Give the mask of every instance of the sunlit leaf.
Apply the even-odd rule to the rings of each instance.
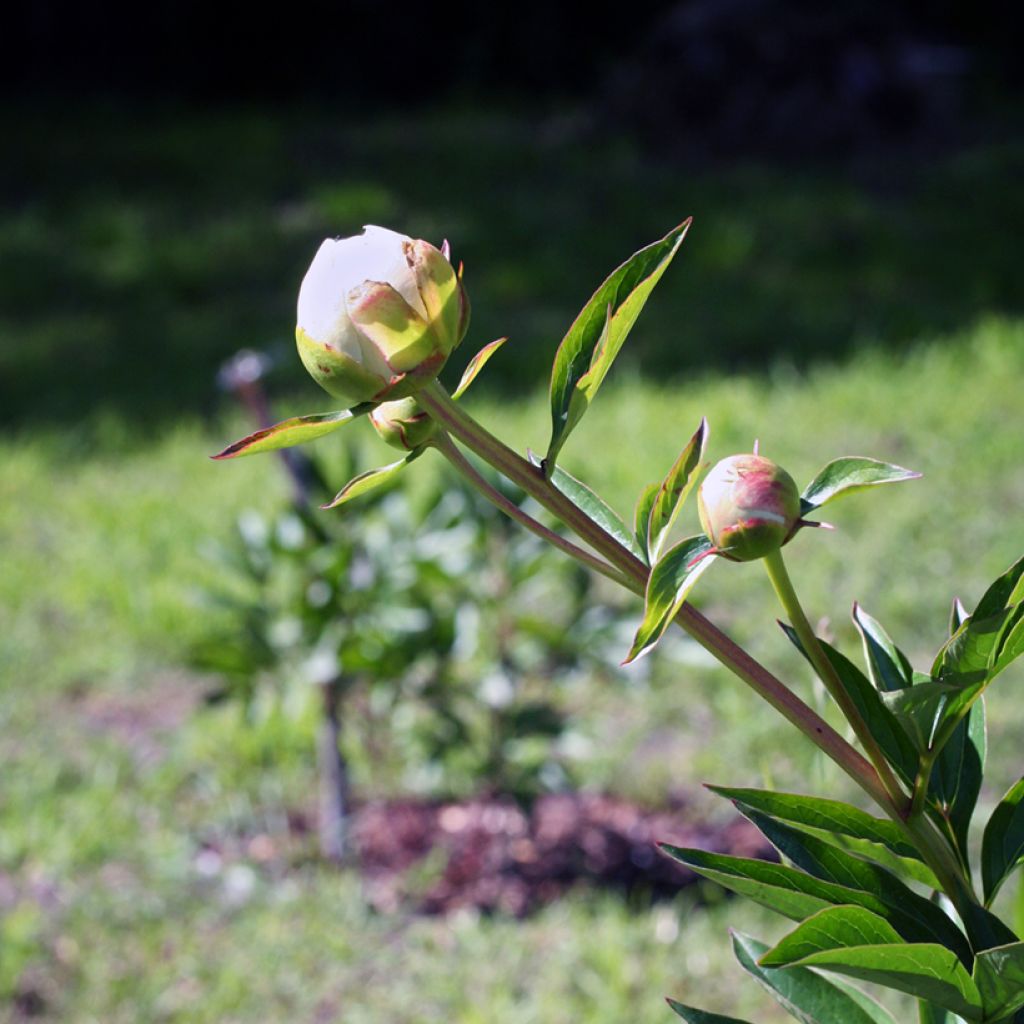
[[[649,296],[679,248],[690,224],[688,220],[660,240],[634,254],[607,278],[583,308],[558,348],[554,361],[550,391],[552,422],[552,436],[544,462],[549,477],[558,454],[570,433],[588,408]]]
[[[646,562],[650,565],[650,559],[648,555],[648,533],[651,510],[662,486],[658,481],[646,486],[637,501],[634,514],[634,531],[638,545],[643,553]]]
[[[878,485],[919,478],[921,474],[899,466],[864,457],[847,456],[834,460],[825,466],[805,489],[802,495],[802,513],[806,514],[840,497]]]
[[[709,555],[712,546],[710,541],[702,535],[684,540],[669,550],[651,570],[646,587],[644,614],[624,663],[629,663],[652,649],[661,638],[679,611],[696,582],[712,563],[713,557]]]
[[[913,670],[906,656],[899,650],[879,623],[855,603],[853,611],[853,620],[861,635],[870,677],[876,688],[881,691],[891,691],[910,686],[913,680]]]
[[[703,418],[698,428],[687,444],[659,487],[650,509],[646,546],[650,562],[657,562],[663,543],[687,497],[697,481],[708,435],[707,421]]]
[[[452,395],[452,399],[457,399],[463,395],[489,360],[508,339],[505,336],[486,345],[471,359],[464,372],[458,386]]]
[[[299,445],[331,433],[374,407],[371,402],[350,409],[336,412],[295,417],[255,432],[228,446],[211,458],[219,460],[255,454]]]
[[[793,1016],[804,1024],[895,1024],[892,1017],[886,1010],[863,993],[854,993],[813,971],[802,968],[774,969],[760,966],[758,960],[767,950],[768,946],[736,931],[733,935],[733,950],[738,962],[753,977]]]
[[[420,448],[401,459],[385,466],[362,473],[351,480],[340,490],[333,500],[321,507],[326,510],[335,508],[388,483],[408,464],[421,455],[426,449]]]

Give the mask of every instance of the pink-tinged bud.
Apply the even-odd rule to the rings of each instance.
[[[361,235],[343,239],[328,239],[321,245],[303,281],[299,293],[296,337],[300,356],[308,372],[329,393],[352,404],[406,397],[436,377],[468,328],[469,305],[460,278],[443,252],[431,245],[380,227],[367,226]]]
[[[386,443],[395,448],[405,451],[413,451],[423,446],[436,433],[437,425],[420,407],[414,398],[409,397],[399,400],[383,403],[371,411],[370,420],[378,434]]]
[[[797,486],[789,474],[770,460],[755,454],[742,454],[726,458],[713,467],[699,489],[698,504],[701,523],[717,554],[735,561],[757,560],[778,549],[790,538],[800,516],[800,496]]]

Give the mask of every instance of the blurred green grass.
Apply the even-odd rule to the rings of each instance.
[[[1021,312],[1015,253],[1024,206],[1015,184],[1023,152],[1010,146],[915,166],[803,172],[750,168],[685,171],[652,165],[622,141],[587,141],[514,117],[451,111],[414,122],[347,125],[326,114],[238,112],[147,118],[117,110],[62,113],[6,109],[0,122],[15,158],[0,165],[0,607],[0,1021],[21,1020],[34,1005],[43,1020],[477,1020],[487,1016],[523,1022],[666,1020],[662,993],[773,1021],[727,960],[726,921],[766,935],[774,925],[739,903],[697,912],[691,896],[655,909],[583,894],[524,923],[468,917],[451,922],[370,915],[353,880],[315,866],[310,843],[267,865],[247,845],[255,835],[284,841],[288,810],[310,803],[313,713],[300,696],[291,715],[269,709],[249,728],[230,710],[183,716],[200,682],[180,669],[190,646],[211,627],[194,599],[215,571],[202,552],[205,539],[226,536],[243,508],[274,509],[286,498],[278,469],[268,458],[217,466],[203,457],[248,428],[237,413],[214,411],[213,371],[240,344],[289,346],[295,287],[320,236],[379,220],[434,239],[447,233],[467,264],[476,317],[468,345],[512,333],[469,400],[482,419],[519,447],[543,448],[548,427],[543,388],[556,339],[607,270],[689,212],[696,226],[630,340],[627,357],[566,449],[564,462],[628,514],[639,488],[662,473],[705,413],[712,423],[711,459],[760,443],[801,481],[841,451],[875,455],[924,471],[924,480],[849,500],[830,515],[840,532],[801,536],[789,561],[813,615],[825,615],[843,647],[856,643],[847,612],[856,597],[921,661],[940,643],[951,596],[973,604],[989,579],[1019,554],[1024,321],[1003,315]],[[744,690],[685,642],[634,669],[626,690],[578,693],[586,782],[652,802],[702,779],[846,792],[839,780]],[[754,567],[721,565],[702,582],[697,602],[808,696],[811,684],[775,629],[768,585]],[[1019,771],[1019,667],[991,692],[989,807]],[[289,358],[281,415],[326,407]],[[358,426],[317,448],[353,443],[366,463],[390,457]],[[235,859],[210,873],[200,857],[210,844],[236,849]],[[381,774],[357,758],[356,788],[373,793]],[[424,459],[410,476],[413,488],[443,468]],[[697,795],[701,811],[729,815]]]
[[[327,109],[213,109],[204,113],[129,107],[8,106],[0,108],[0,127],[10,155],[0,166],[0,423],[72,422],[103,407],[134,416],[140,429],[212,401],[212,377],[220,361],[242,345],[291,347],[296,287],[322,236],[352,234],[365,222],[381,222],[433,240],[449,237],[457,258],[465,260],[476,313],[469,344],[510,333],[516,355],[490,383],[520,393],[546,374],[552,346],[603,275],[633,251],[692,214],[696,224],[678,260],[685,269],[651,307],[626,357],[648,375],[686,377],[707,368],[763,367],[780,358],[798,365],[839,357],[866,341],[900,349],[920,336],[962,328],[983,313],[1018,313],[1024,305],[1016,252],[1024,224],[1024,198],[1016,185],[1024,168],[1024,145],[1006,144],[923,161],[876,161],[853,168],[776,168],[754,165],[680,168],[657,163],[623,138],[606,138],[577,119],[450,107],[405,118],[354,119]],[[286,383],[300,380],[294,360],[287,360]]]

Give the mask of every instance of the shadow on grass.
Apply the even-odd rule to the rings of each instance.
[[[513,341],[482,377],[482,385],[514,392],[546,383],[552,352],[570,320],[604,275],[626,256],[692,213],[695,227],[631,339],[626,356],[650,376],[685,375],[691,368],[753,366],[780,358],[798,363],[839,356],[865,338],[896,346],[929,332],[950,330],[987,312],[1020,312],[1024,304],[1016,253],[1024,222],[1024,145],[989,148],[930,162],[798,170],[748,166],[697,169],[655,165],[621,139],[599,139],[517,115],[448,110],[413,119],[384,118],[359,124],[329,111],[232,109],[195,113],[90,107],[72,111],[13,106],[0,111],[8,158],[0,166],[0,423],[74,422],[100,408],[132,417],[143,430],[182,410],[201,410],[214,400],[214,374],[222,359],[241,346],[281,346],[283,386],[310,387],[290,353],[296,289],[319,240],[376,221],[438,242],[446,235],[465,266],[475,310],[467,350],[507,333]],[[310,390],[309,408],[330,406]],[[453,375],[470,355],[454,359]]]

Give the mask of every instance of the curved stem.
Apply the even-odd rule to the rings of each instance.
[[[547,479],[542,471],[517,454],[456,405],[441,385],[434,380],[417,393],[417,401],[442,427],[478,456],[516,484],[573,530],[581,539],[642,588],[646,586],[649,568],[595,523]],[[888,813],[898,816],[899,812],[876,770],[867,759],[778,679],[688,603],[684,604],[674,620],[722,664],[729,669],[807,736],[835,762]]]
[[[904,811],[909,810],[909,804],[885,756],[856,705],[846,690],[834,666],[821,645],[803,610],[786,568],[781,549],[777,549],[764,557],[763,562],[773,587],[800,641],[804,651],[822,682],[843,713],[876,769],[894,805],[902,807]]]
[[[473,487],[500,510],[542,539],[581,563],[637,594],[642,593],[642,589],[631,579],[592,553],[581,548],[533,518],[519,506],[491,485],[462,453],[446,432],[442,430],[431,440],[432,444]]]

